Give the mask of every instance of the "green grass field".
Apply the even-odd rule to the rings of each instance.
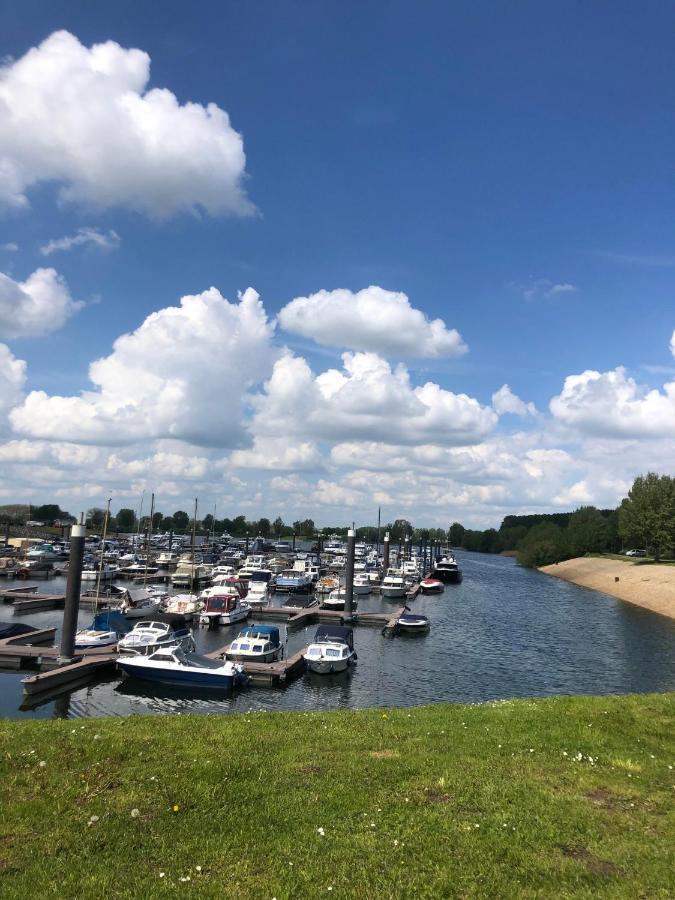
[[[39,721],[0,721],[1,796],[0,837],[0,897],[150,897],[181,896],[242,898],[385,897],[675,897],[675,695],[663,695],[511,701],[472,706],[446,705],[391,710]]]

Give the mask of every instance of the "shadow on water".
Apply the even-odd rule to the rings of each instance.
[[[197,694],[128,680],[99,680],[27,708],[22,708],[21,673],[1,674],[0,714],[13,717],[87,716],[197,712],[221,713],[252,710],[311,709],[421,704],[439,701],[476,702],[509,697],[638,692],[675,690],[675,622],[609,597],[518,566],[513,559],[462,552],[460,559],[465,581],[457,585],[447,585],[443,594],[421,596],[410,604],[412,611],[431,618],[430,632],[384,637],[378,627],[360,626],[354,629],[358,663],[352,672],[329,676],[307,675],[281,689],[254,685],[225,696],[208,691]],[[194,630],[199,650],[213,650],[233,639],[237,629]],[[288,652],[293,654],[312,640],[316,625],[288,634]],[[393,604],[375,595],[359,597],[359,611],[391,611]],[[62,613],[45,611],[24,618],[36,626],[59,626]],[[81,615],[82,626],[91,621],[91,612]]]

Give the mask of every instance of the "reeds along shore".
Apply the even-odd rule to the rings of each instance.
[[[625,560],[582,557],[542,567],[539,571],[551,575],[580,586],[603,592],[619,599],[671,618],[675,620],[675,566],[660,564],[643,564]]]

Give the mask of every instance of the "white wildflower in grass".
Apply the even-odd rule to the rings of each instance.
[[[92,815],[88,821],[88,825],[91,826],[95,824],[95,823],[99,821],[99,816],[97,815]]]
[[[140,816],[140,810],[137,808],[133,808],[130,814],[132,818],[136,818]]]
[[[372,822],[371,821],[370,826],[371,828],[375,828],[376,827],[376,823]]]
[[[202,868],[201,865],[198,865],[194,867],[196,872],[200,873],[202,872]]]
[[[46,761],[42,760],[39,763],[39,767],[43,768],[46,767]]]
[[[99,740],[101,739],[101,735],[97,734],[95,734],[93,738],[95,740]]]
[[[187,882],[191,880],[191,878],[188,874],[188,876],[180,877],[180,882]]]
[[[158,873],[160,878],[164,878],[165,876],[165,872],[161,871]]]
[[[318,826],[317,831],[320,836],[325,836],[325,831],[323,827],[319,827]]]

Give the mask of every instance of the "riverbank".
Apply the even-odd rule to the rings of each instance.
[[[2,896],[117,897],[177,896],[187,891],[199,897],[396,897],[673,896],[675,826],[670,816],[675,755],[675,694],[615,697],[575,697],[351,712],[148,717],[95,720],[0,721],[0,892]]]
[[[627,559],[582,557],[542,567],[539,571],[562,579],[577,585],[601,591],[614,597],[675,619],[675,565],[644,564]]]

